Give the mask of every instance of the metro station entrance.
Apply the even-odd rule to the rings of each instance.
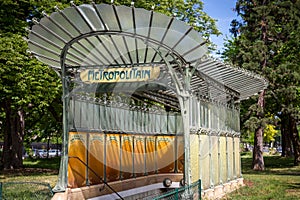
[[[104,195],[99,189],[103,184],[109,187],[113,186],[107,194],[146,186],[152,189],[182,187],[203,178],[202,188],[208,188],[241,177],[241,173],[238,149],[239,139],[239,101],[248,97],[264,89],[268,84],[263,78],[246,71],[234,68],[207,56],[207,48],[202,36],[191,27],[173,17],[169,17],[152,11],[131,7],[92,3],[71,7],[44,17],[33,27],[29,36],[29,49],[38,59],[51,67],[61,75],[63,87],[64,120],[63,149],[58,182],[53,191],[62,192],[74,188],[86,188],[81,190],[87,198]],[[92,192],[83,192],[99,187]],[[125,188],[123,182],[129,183]],[[187,194],[193,193],[187,190]]]

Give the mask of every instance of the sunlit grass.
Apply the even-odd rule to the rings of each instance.
[[[13,170],[7,170],[1,171],[0,176],[0,181],[2,184],[2,195],[0,199],[20,199],[27,200],[38,199],[36,200],[45,199],[52,199],[52,189],[55,185],[57,181],[58,175],[59,162],[59,158],[49,159],[25,159],[23,163],[24,167],[23,169]]]
[[[242,156],[242,167],[245,186],[238,190],[227,195],[222,199],[239,200],[293,200],[300,199],[300,166],[293,166],[293,158],[283,158],[279,156],[265,156],[264,158],[266,170],[261,172],[251,170],[251,165],[252,159],[251,155],[247,154]],[[45,183],[49,184],[52,189],[57,181],[60,158],[54,158],[52,159],[30,159],[24,160],[24,169],[11,171],[2,171],[0,175],[0,182],[32,182]],[[8,199],[19,199],[14,195],[21,195],[20,199],[29,199],[33,195],[37,196],[39,193],[33,190],[39,188],[34,184],[27,184],[27,186],[15,184],[6,189],[6,195],[10,195]],[[43,198],[39,196],[34,199],[49,199],[49,197],[44,195]],[[39,191],[47,191],[47,187],[45,186]],[[25,188],[30,187],[31,189]],[[16,193],[17,190],[19,194]]]
[[[245,186],[238,190],[226,196],[224,199],[241,200],[281,200],[285,199],[287,200],[300,199],[300,166],[293,166],[293,158],[283,158],[279,156],[264,156],[265,167],[265,171],[257,171],[251,170],[251,166],[252,158],[248,155],[243,155],[242,160],[243,174]]]
[[[60,157],[53,157],[55,158],[43,159],[38,159],[28,158],[23,161],[23,164],[25,168],[37,168],[50,169],[54,169],[58,170],[59,168],[60,161]]]

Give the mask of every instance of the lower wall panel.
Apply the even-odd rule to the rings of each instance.
[[[151,175],[157,174],[180,173],[184,173],[184,144],[182,136],[155,136],[132,134],[107,134],[101,133],[69,132],[69,139],[68,187],[74,188],[102,183],[101,179],[110,182]],[[190,163],[191,169],[192,183],[201,178],[202,184],[202,188],[206,189],[226,182],[241,177],[241,172],[239,146],[239,138],[237,137],[190,134],[190,145],[191,159]]]
[[[168,173],[179,173],[183,171],[183,141],[181,136],[162,136],[130,134],[110,134],[98,133],[76,132],[69,132],[69,146],[68,150],[69,154],[68,173],[68,187],[75,188],[90,185],[99,184],[103,180],[110,182],[155,174]]]

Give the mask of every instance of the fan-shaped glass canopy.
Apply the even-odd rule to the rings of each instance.
[[[78,6],[73,6],[57,12],[43,18],[33,27],[29,36],[29,47],[32,53],[41,61],[59,71],[64,67],[69,70],[79,69],[77,67],[93,66],[116,67],[131,67],[143,65],[160,65],[169,62],[177,73],[184,74],[183,68],[187,66],[196,68],[192,78],[191,87],[192,91],[199,93],[206,98],[217,98],[218,101],[228,101],[228,94],[235,96],[240,99],[244,99],[264,89],[267,85],[267,81],[260,77],[247,71],[231,67],[221,62],[205,56],[207,52],[205,42],[199,33],[183,22],[167,16],[151,11],[139,8],[102,4],[98,5],[94,4],[85,4]],[[171,90],[165,94],[175,95]],[[102,86],[112,87],[107,84]]]

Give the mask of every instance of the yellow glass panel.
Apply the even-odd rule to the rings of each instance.
[[[107,181],[115,181],[120,179],[120,139],[118,134],[107,134],[106,141],[106,173],[107,171],[106,175]]]
[[[98,175],[99,176],[103,179],[104,173],[104,134],[102,133],[90,133],[89,147],[88,158],[88,164],[89,166],[97,175],[95,175],[90,169],[88,173],[89,181],[90,184],[97,184],[101,183],[101,180],[96,176]]]
[[[122,179],[127,179],[133,177],[133,157],[132,153],[133,149],[133,143],[132,136],[128,135],[122,135]]]
[[[145,172],[145,161],[144,157],[145,151],[145,137],[143,136],[135,136],[134,139],[134,168],[135,176],[143,176]]]
[[[183,173],[184,171],[184,140],[183,136],[177,136],[177,163],[178,173]]]
[[[175,168],[174,145],[174,136],[158,136],[157,139],[157,164],[158,172],[161,173],[169,173],[174,172]]]
[[[81,161],[86,162],[86,150],[87,152],[86,145],[86,133],[69,132],[69,148],[68,153],[70,158],[68,164],[68,187],[74,188],[79,187],[86,185],[86,166],[76,158],[83,160]],[[77,157],[75,158],[71,158],[73,157]]]
[[[146,171],[148,175],[150,174],[154,174],[156,170],[155,152],[155,136],[148,136],[146,139]]]

